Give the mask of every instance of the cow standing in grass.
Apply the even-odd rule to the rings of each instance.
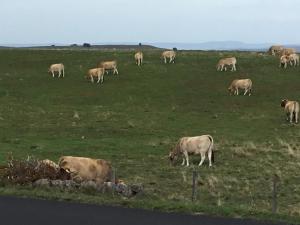
[[[249,79],[236,79],[232,81],[228,89],[230,95],[239,95],[239,89],[243,89],[244,91],[244,95],[246,95],[247,91],[249,96],[250,96],[252,92],[252,81]]]
[[[48,72],[51,72],[54,79],[55,75],[55,72],[58,72],[58,77],[60,77],[62,75],[63,78],[65,74],[64,71],[64,65],[61,63],[57,64],[52,64],[49,68]]]
[[[285,55],[290,56],[288,55],[295,54],[296,53],[296,49],[292,48],[284,48],[281,53],[281,55]]]
[[[227,70],[226,66],[232,66],[231,72],[232,71],[236,71],[236,65],[237,61],[235,57],[232,57],[228,58],[220,59],[216,67],[217,67],[217,71],[223,71],[224,68],[225,72]]]
[[[212,136],[208,135],[200,135],[202,136],[188,137],[184,137],[180,138],[180,139],[176,145],[169,154],[169,158],[171,162],[175,162],[177,160],[178,156],[182,155],[183,157],[182,165],[184,166],[186,161],[186,166],[189,166],[189,155],[201,155],[201,160],[199,164],[199,166],[201,166],[205,159],[207,153],[209,161],[209,166],[212,166],[212,162],[214,162],[214,158],[213,145],[214,145]]]
[[[280,67],[282,67],[286,69],[288,64],[290,64],[290,66],[299,66],[299,55],[298,55],[294,53],[292,54],[286,55],[282,55],[280,58],[279,68]]]
[[[295,67],[298,66],[299,66],[299,55],[295,53],[289,55],[289,59],[290,65]]]
[[[113,60],[114,61],[105,61],[101,62],[98,64],[98,68],[104,68],[105,71],[108,75],[108,72],[112,70],[114,75],[117,74],[118,74],[117,65],[117,61]]]
[[[76,182],[89,181],[94,181],[97,183],[102,184],[102,183],[107,181],[111,181],[112,177],[112,171],[111,164],[107,161],[100,159],[96,159],[81,157],[66,156],[62,156],[59,160],[59,167],[70,173],[71,179],[75,180]]]
[[[165,65],[167,63],[167,59],[169,59],[169,63],[175,63],[176,53],[176,52],[172,50],[167,50],[169,51],[164,51],[161,56],[161,57],[164,61]]]
[[[139,52],[135,53],[134,57],[135,57],[136,64],[139,66],[141,66],[143,62],[143,54],[140,50]]]
[[[101,81],[102,84],[104,80],[104,76],[105,70],[104,68],[96,68],[88,70],[87,76],[86,77],[91,80],[92,83],[94,83],[94,78],[98,79],[97,80],[97,84],[98,83]]]
[[[298,123],[299,106],[299,103],[296,101],[292,101],[285,99],[281,101],[281,107],[283,107],[285,111],[287,118],[285,119],[291,123],[292,123],[294,118],[296,124],[297,123]]]
[[[284,46],[278,45],[274,45],[270,47],[268,51],[268,53],[274,56],[278,55],[279,56],[280,56],[284,48],[282,47]]]

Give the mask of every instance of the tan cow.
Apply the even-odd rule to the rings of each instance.
[[[279,68],[280,67],[287,68],[287,66],[289,62],[289,56],[287,55],[282,55],[280,58]]]
[[[298,66],[299,66],[299,55],[294,53],[289,55],[289,59],[290,65],[295,67]]]
[[[56,72],[58,72],[58,76],[59,78],[62,74],[62,77],[64,77],[64,65],[61,63],[57,64],[53,64],[49,67],[48,72],[51,72],[54,79],[55,73]]]
[[[108,74],[108,71],[112,70],[114,75],[115,73],[118,74],[117,65],[117,61],[113,60],[114,61],[105,61],[101,62],[98,64],[98,68],[104,68],[106,73]]]
[[[169,63],[175,63],[176,53],[176,52],[172,50],[168,50],[163,52],[162,51],[161,57],[164,61],[165,65],[167,63],[167,59],[169,59]]]
[[[213,140],[212,136],[208,135],[200,135],[202,136],[188,137],[181,137],[176,145],[169,154],[169,158],[173,164],[181,154],[183,156],[183,160],[181,165],[184,166],[186,161],[186,166],[189,166],[189,159],[188,155],[201,155],[201,160],[199,164],[199,166],[201,166],[205,159],[207,153],[209,161],[209,166],[212,166],[212,162],[214,162],[213,141]]]
[[[295,54],[296,52],[297,51],[293,48],[284,48],[281,53],[281,57],[283,55],[288,55],[288,56],[292,54]]]
[[[232,71],[236,71],[236,65],[237,61],[235,57],[229,57],[231,58],[226,58],[220,59],[217,65],[217,71],[223,71],[224,68],[226,72],[227,69],[226,66],[232,66],[231,72]]]
[[[232,81],[228,89],[228,90],[230,93],[231,96],[233,92],[233,95],[239,95],[239,89],[243,89],[244,91],[244,95],[246,95],[247,91],[249,96],[250,96],[252,92],[252,81],[249,79],[236,79]]]
[[[296,101],[292,101],[285,99],[281,101],[281,107],[285,107],[284,108],[287,118],[287,122],[288,120],[291,124],[294,118],[295,119],[295,123],[298,123],[299,106],[299,103]]]
[[[139,52],[135,53],[134,57],[135,57],[136,64],[139,66],[141,66],[143,62],[143,54],[140,50]]]
[[[78,182],[87,181],[94,181],[98,183],[102,183],[107,181],[111,181],[112,177],[112,171],[111,164],[107,161],[100,159],[96,159],[81,157],[66,156],[62,156],[59,160],[59,166],[70,173],[72,179]]]
[[[270,47],[268,51],[268,53],[274,56],[278,55],[279,56],[280,56],[284,48],[282,47],[284,46],[278,45],[274,45]]]
[[[94,83],[94,78],[97,78],[97,83],[99,83],[101,81],[102,84],[104,80],[104,76],[105,70],[104,68],[95,68],[93,69],[89,69],[87,73],[86,77],[91,80],[92,83]]]

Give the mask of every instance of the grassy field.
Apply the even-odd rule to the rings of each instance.
[[[114,204],[153,209],[234,216],[280,219],[296,222],[300,220],[300,132],[299,125],[287,124],[280,102],[283,97],[298,101],[300,92],[299,85],[300,77],[299,68],[289,68],[285,70],[278,68],[278,59],[271,56],[261,56],[255,53],[183,51],[178,52],[176,64],[161,64],[159,51],[151,50],[144,52],[145,63],[140,69],[134,64],[133,57],[134,52],[125,51],[119,52],[51,50],[11,50],[2,49],[0,55],[0,164],[5,163],[8,152],[12,152],[15,157],[24,158],[28,155],[33,155],[41,159],[48,158],[56,162],[61,155],[85,156],[110,160],[117,171],[118,176],[127,182],[144,183],[145,193],[132,199],[91,193],[72,193],[54,190],[32,189],[28,187],[0,186],[0,195],[19,195],[97,203]],[[216,144],[215,165],[210,169],[206,161],[203,167],[198,168],[199,157],[192,157],[193,166],[186,168],[170,165],[166,157],[170,149],[180,137],[201,135],[211,133]],[[96,66],[100,60],[117,59],[119,64],[119,75],[106,75],[103,85],[90,84],[84,77],[87,70]],[[227,87],[234,78],[251,78],[253,82],[253,96],[228,96]],[[219,58],[227,56],[236,56],[238,61],[237,72],[216,72],[215,66]],[[280,177],[278,200],[278,212],[275,216],[271,214],[272,178],[275,173]],[[64,79],[53,78],[47,73],[48,65],[60,62],[64,62],[66,74]],[[191,203],[192,169],[198,170],[200,178],[197,200]],[[79,119],[73,117],[75,113],[79,115]]]

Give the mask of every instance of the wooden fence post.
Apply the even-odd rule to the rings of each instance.
[[[192,185],[192,201],[193,203],[196,199],[197,189],[196,191],[197,187],[197,177],[198,175],[196,170],[193,170],[193,171],[192,175],[193,173],[192,182],[193,182]]]

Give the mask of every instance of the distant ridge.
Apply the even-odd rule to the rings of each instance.
[[[281,43],[261,43],[255,44],[251,43],[247,43],[236,41],[210,41],[212,42],[192,43],[188,43],[154,42],[146,42],[141,44],[141,46],[134,43],[126,43],[128,42],[120,43],[91,43],[91,47],[83,47],[82,44],[60,44],[56,43],[52,44],[18,44],[4,45],[0,47],[1,48],[13,47],[20,48],[33,48],[66,49],[70,48],[75,49],[86,49],[117,50],[127,50],[150,49],[169,49],[176,48],[179,50],[201,50],[208,51],[212,50],[219,51],[265,51],[272,45]],[[300,53],[300,44],[288,44],[290,45],[280,44],[286,47],[294,48]]]

